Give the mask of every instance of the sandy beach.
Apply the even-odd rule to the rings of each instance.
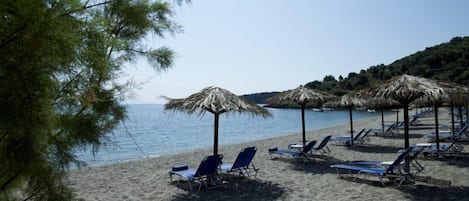
[[[224,162],[233,162],[241,149],[250,146],[256,146],[258,150],[253,162],[260,169],[257,175],[257,179],[252,177],[235,178],[227,176],[228,180],[216,188],[202,190],[191,195],[186,183],[175,184],[170,182],[168,171],[176,164],[188,164],[195,169],[204,157],[211,154],[211,149],[197,151],[109,165],[90,167],[70,171],[67,184],[75,190],[77,197],[87,201],[136,200],[142,201],[169,200],[309,200],[469,200],[469,158],[461,157],[451,159],[419,158],[419,162],[424,165],[425,169],[419,176],[431,178],[424,182],[419,180],[414,184],[398,186],[390,183],[383,188],[377,177],[371,176],[357,180],[339,178],[334,169],[329,165],[355,160],[370,160],[391,161],[395,159],[398,150],[404,147],[403,131],[393,137],[370,136],[370,141],[365,144],[351,147],[328,144],[332,152],[307,163],[299,162],[288,157],[271,160],[268,153],[268,147],[275,146],[281,149],[286,149],[289,143],[300,140],[300,134],[294,134],[287,136],[227,146],[219,145],[219,153],[224,154]],[[420,125],[410,129],[410,143],[427,142],[422,136],[434,131],[433,117],[420,118]],[[348,121],[342,125],[307,133],[307,139],[320,141],[326,135],[340,136],[346,135],[349,128]],[[370,118],[354,122],[355,131],[364,128],[380,128],[381,118]],[[449,124],[448,110],[443,107],[440,111],[440,124]],[[395,115],[386,115],[385,121],[395,121]],[[469,145],[464,144],[464,153],[469,149]]]

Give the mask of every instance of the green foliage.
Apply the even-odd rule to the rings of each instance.
[[[259,104],[267,104],[265,100],[271,97],[278,94],[280,92],[266,92],[264,93],[259,93],[244,95],[243,97],[252,102]]]
[[[454,37],[450,42],[426,48],[424,51],[420,51],[396,61],[388,65],[381,64],[372,66],[365,70],[362,70],[358,73],[354,72],[350,72],[347,77],[339,76],[337,81],[333,75],[326,75],[322,81],[315,80],[305,84],[306,87],[328,92],[335,95],[340,96],[349,92],[362,89],[382,81],[387,80],[396,75],[408,74],[418,76],[453,82],[464,85],[469,85],[469,37]]]
[[[469,85],[469,37],[456,37],[449,42],[427,48],[424,50],[408,56],[396,61],[391,64],[387,65],[382,64],[370,67],[366,70],[362,70],[358,73],[350,72],[347,77],[341,79],[333,86],[330,75],[324,77],[323,81],[313,81],[306,84],[308,87],[325,91],[338,95],[348,91],[359,90],[384,80],[387,80],[396,75],[407,74],[436,79],[445,81],[449,81],[464,85]]]
[[[126,118],[125,108],[118,103],[126,98],[130,88],[128,83],[119,83],[117,79],[122,72],[122,65],[141,57],[146,58],[156,70],[164,70],[172,66],[174,53],[167,47],[152,48],[147,46],[141,40],[152,35],[159,37],[180,32],[180,27],[172,21],[171,6],[167,2],[139,0],[132,1],[124,0],[102,1],[58,0],[32,1],[21,0],[2,0],[0,4],[0,84],[0,151],[0,200],[73,200],[72,192],[62,183],[65,172],[71,164],[82,165],[73,154],[73,149],[91,145],[95,151],[116,125]]]

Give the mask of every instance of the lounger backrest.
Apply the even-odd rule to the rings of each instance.
[[[238,155],[233,165],[232,169],[249,166],[257,151],[257,148],[255,147],[248,147],[244,149],[238,154]]]
[[[221,155],[211,155],[209,156],[208,156],[202,160],[197,170],[195,175],[198,176],[202,176],[214,174],[217,170],[217,169],[221,162],[223,156]]]
[[[368,129],[363,135],[361,138],[363,139],[367,137],[366,136],[370,133],[372,129]]]
[[[316,150],[320,150],[325,147],[328,142],[331,138],[333,136],[329,135],[324,138],[323,139],[316,149]]]
[[[311,141],[303,148],[302,153],[305,154],[311,151],[311,150],[317,142],[318,141],[313,140],[315,141]]]
[[[408,156],[415,147],[410,147],[408,148],[399,155],[396,159],[386,170],[386,172],[392,172],[395,168],[399,166],[404,159]]]
[[[394,123],[392,124],[386,129],[385,133],[387,133],[394,129],[397,125],[398,124]]]
[[[456,136],[461,137],[462,137],[462,136],[466,131],[468,129],[469,125],[465,125],[464,127],[460,129],[456,135]]]
[[[355,141],[356,140],[364,133],[365,129],[364,127],[353,139]]]
[[[415,121],[420,117],[416,115],[417,116],[413,116],[411,120],[408,122],[411,123]]]
[[[411,156],[409,152],[409,157],[407,158],[411,161],[414,160],[424,151],[425,147],[417,147],[413,150],[415,150]]]

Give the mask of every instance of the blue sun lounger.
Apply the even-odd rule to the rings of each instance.
[[[257,151],[257,147],[248,147],[241,150],[236,159],[233,163],[222,163],[220,167],[223,170],[230,173],[233,172],[238,172],[240,176],[241,175],[245,175],[249,176],[251,172],[253,172],[255,178],[257,175],[257,173],[259,169],[255,167],[252,161]]]
[[[327,145],[327,144],[330,140],[332,136],[331,135],[327,135],[329,136],[324,137],[320,144],[316,147],[313,147],[311,150],[312,153],[315,154],[319,152],[323,153],[327,153],[331,152],[328,146]]]
[[[465,134],[469,127],[469,125],[466,125],[463,127],[458,131],[457,131],[454,133],[450,131],[440,131],[439,135],[439,139],[442,141],[444,140],[449,141],[458,140],[462,138]],[[436,134],[434,133],[429,134],[425,135],[425,137],[435,140],[436,138]]]
[[[180,182],[184,177],[187,181],[192,194],[193,191],[192,182],[200,184],[198,190],[199,192],[203,184],[207,189],[209,184],[213,184],[217,180],[216,176],[218,168],[221,162],[223,155],[212,155],[204,158],[197,169],[190,169],[188,165],[182,165],[174,166],[169,173],[170,177],[170,181],[172,182],[172,176],[177,174],[180,178]]]
[[[367,139],[368,141],[368,135],[372,130],[373,129],[368,129],[368,130],[364,128],[359,133],[355,135],[353,139],[349,136],[342,136],[331,138],[331,142],[336,142],[334,143],[339,144],[352,145],[352,140],[354,144],[355,143],[364,144]]]
[[[305,146],[304,146],[301,152],[294,151],[288,150],[280,150],[276,147],[272,147],[268,149],[269,153],[271,159],[273,159],[272,155],[275,154],[282,156],[289,156],[294,158],[298,160],[303,160],[303,161],[307,160],[308,161],[312,159],[309,155],[308,157],[308,153],[310,153],[312,148],[313,148],[317,141],[311,141]]]
[[[408,180],[408,173],[405,173],[400,166],[401,162],[410,154],[414,147],[409,147],[396,158],[396,160],[391,163],[387,168],[371,167],[357,165],[339,164],[329,166],[335,168],[338,175],[342,177],[341,171],[347,172],[353,176],[357,179],[359,175],[363,174],[365,175],[377,175],[382,185],[385,186],[383,179],[385,177],[391,180],[399,179],[399,183],[398,186],[400,186],[404,181]]]
[[[424,169],[423,165],[419,162],[418,163],[417,157],[418,159],[419,155],[423,153],[424,149],[423,147],[416,147],[409,153],[407,158],[408,158],[412,168],[413,168],[413,172],[412,175],[416,175],[423,171]],[[365,166],[381,168],[384,168],[392,164],[395,161],[374,161],[362,160],[358,160],[356,161],[351,161],[350,164],[352,165]],[[400,150],[399,152],[401,155],[404,150]]]

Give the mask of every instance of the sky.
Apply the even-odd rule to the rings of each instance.
[[[174,5],[174,20],[183,27],[183,32],[167,36],[163,39],[154,37],[147,39],[148,45],[157,48],[165,45],[175,51],[174,67],[166,71],[156,72],[143,59],[126,67],[125,79],[130,78],[139,84],[134,91],[134,97],[127,103],[165,103],[161,96],[173,98],[184,98],[209,86],[215,86],[227,89],[236,94],[241,95],[261,92],[282,91],[295,88],[315,80],[321,80],[327,75],[332,75],[337,78],[341,75],[345,77],[351,72],[356,72],[378,64],[389,64],[399,59],[432,46],[447,42],[453,37],[469,35],[469,1],[462,0],[303,0],[211,0],[192,0],[192,4]]]

